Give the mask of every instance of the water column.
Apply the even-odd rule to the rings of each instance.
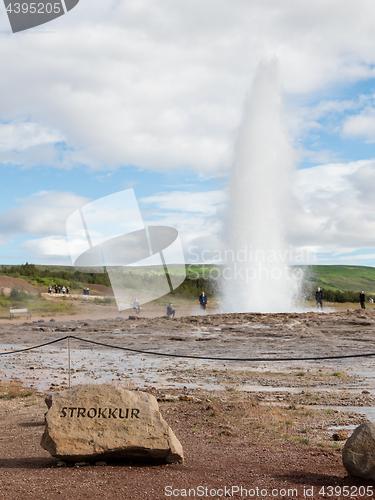
[[[236,145],[230,194],[228,237],[226,256],[226,272],[223,278],[223,288],[224,294],[223,309],[229,312],[285,312],[293,310],[293,304],[301,281],[293,277],[289,264],[292,252],[287,236],[287,226],[292,223],[291,204],[291,189],[293,170],[293,152],[283,119],[281,91],[278,82],[276,61],[260,64],[249,95],[245,104],[244,114]]]

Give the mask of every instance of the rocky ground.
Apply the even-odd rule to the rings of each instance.
[[[206,315],[181,317],[176,319],[131,317],[108,318],[103,320],[25,321],[1,322],[2,352],[46,342],[70,335],[106,344],[144,351],[218,359],[212,361],[157,357],[121,351],[72,339],[72,384],[108,381],[132,388],[151,392],[159,399],[161,412],[183,445],[186,459],[183,465],[147,466],[136,464],[110,464],[106,466],[56,467],[56,462],[39,445],[46,408],[42,397],[34,393],[23,398],[13,391],[10,380],[19,379],[41,391],[62,390],[67,387],[66,341],[23,354],[0,355],[0,378],[4,386],[0,403],[0,482],[0,499],[86,498],[167,499],[172,486],[176,490],[171,498],[183,497],[183,489],[196,488],[201,485],[211,490],[235,486],[260,490],[256,498],[343,498],[341,494],[330,494],[329,486],[340,488],[348,484],[354,496],[356,486],[370,486],[374,483],[348,478],[342,465],[341,451],[344,441],[335,441],[333,437],[345,439],[345,435],[368,417],[356,408],[370,409],[375,406],[374,362],[372,357],[312,361],[304,361],[306,357],[342,356],[375,352],[375,315],[373,311],[345,311],[332,313]],[[266,361],[229,361],[221,358],[251,359],[260,358]],[[295,361],[267,361],[276,358],[295,358]],[[312,496],[305,492],[309,487],[314,489]],[[220,498],[220,492],[215,494],[206,498]],[[351,413],[342,410],[354,407]]]

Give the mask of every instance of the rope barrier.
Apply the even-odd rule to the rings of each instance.
[[[81,338],[69,335],[49,342],[26,348],[12,351],[0,352],[0,356],[3,355],[14,354],[36,349],[53,344],[57,343],[64,340],[71,339],[96,345],[140,354],[168,357],[190,359],[195,359],[211,361],[230,361],[253,362],[263,362],[302,361],[309,361],[328,360],[343,359],[367,357],[371,357],[375,356],[375,352],[369,353],[355,354],[326,356],[313,356],[301,358],[292,357],[278,358],[265,357],[259,358],[241,358],[219,357],[209,357],[189,355],[165,353],[150,351],[140,350],[127,347],[118,346]]]
[[[35,346],[30,347],[18,350],[8,351],[0,352],[0,356],[2,355],[13,354],[27,351],[35,349],[49,345],[68,339],[71,336],[66,336],[62,338],[61,338],[51,341]]]

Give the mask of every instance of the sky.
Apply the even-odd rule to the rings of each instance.
[[[72,265],[66,238],[66,220],[79,207],[122,190],[133,189],[145,222],[178,228],[187,261],[202,261],[223,244],[223,230],[236,141],[246,98],[260,62],[277,60],[284,101],[284,116],[295,155],[295,173],[291,187],[295,211],[289,229],[290,246],[309,252],[319,264],[375,265],[375,1],[369,0],[137,0],[81,0],[73,10],[50,23],[13,35],[4,7],[0,5],[0,172],[0,264],[34,263]]]

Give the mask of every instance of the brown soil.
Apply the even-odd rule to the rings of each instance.
[[[184,465],[144,465],[133,463],[109,463],[105,466],[57,467],[57,462],[39,444],[43,430],[43,417],[46,407],[41,397],[34,396],[7,401],[3,399],[0,405],[1,453],[0,466],[0,498],[9,500],[64,499],[122,499],[157,500],[166,498],[167,486],[177,489],[193,489],[202,486],[209,490],[237,486],[247,489],[259,489],[258,498],[265,498],[260,493],[260,489],[266,489],[269,497],[273,488],[281,493],[274,492],[273,498],[304,498],[304,488],[314,488],[313,499],[328,498],[323,492],[322,487],[363,486],[373,485],[373,482],[348,477],[342,465],[341,452],[334,448],[334,442],[323,445],[310,444],[307,439],[317,432],[310,429],[310,424],[314,421],[325,425],[335,421],[332,417],[328,423],[324,415],[306,416],[306,409],[291,409],[258,405],[253,397],[203,395],[191,401],[160,402],[161,412],[174,431],[184,447],[185,461]],[[280,489],[296,489],[297,493],[284,494]],[[309,428],[309,436],[302,431]],[[220,498],[220,494],[207,498]],[[280,434],[286,429],[289,435]],[[237,493],[234,498],[242,498]]]
[[[181,490],[173,498],[184,498],[182,490],[202,486],[212,489],[239,487],[249,490],[259,488],[246,498],[344,498],[338,494],[330,495],[327,487],[360,486],[374,486],[373,482],[348,477],[342,465],[341,453],[342,443],[332,442],[333,426],[356,426],[364,420],[363,416],[331,409],[317,409],[316,405],[375,406],[375,398],[367,389],[368,379],[330,363],[317,365],[312,362],[279,363],[276,367],[267,362],[261,370],[259,363],[221,363],[219,367],[201,364],[193,368],[176,359],[173,369],[166,366],[161,358],[156,372],[167,373],[171,381],[181,381],[180,389],[160,389],[160,383],[144,371],[144,355],[140,355],[134,369],[143,373],[144,387],[159,398],[161,412],[184,447],[185,461],[183,465],[147,466],[138,464],[110,463],[106,466],[62,467],[39,446],[46,407],[41,396],[31,396],[9,400],[0,397],[0,500],[73,498],[78,499],[115,499],[157,500],[168,498],[166,486]],[[41,322],[19,320],[0,324],[2,342],[14,347],[40,343],[71,334],[101,342],[145,350],[205,356],[248,357],[295,356],[299,359],[311,355],[337,355],[372,351],[375,338],[375,315],[373,311],[347,311],[328,314],[307,313],[297,314],[221,314],[181,317],[171,320],[165,318],[129,317],[129,313],[98,320],[45,321]],[[16,377],[25,367],[34,380],[42,375],[48,356],[44,355],[31,366],[26,354],[7,364],[8,355],[1,357],[1,370],[8,369]],[[125,361],[112,371],[113,383],[132,386],[132,372]],[[85,371],[88,377],[100,383],[100,373],[81,360],[82,366],[75,365],[74,377]],[[74,342],[93,359],[108,348]],[[183,388],[185,380],[226,389],[213,391]],[[273,392],[239,390],[247,384],[278,388]],[[66,376],[66,371],[57,371],[52,388],[63,391],[62,375]],[[313,488],[313,495],[304,494],[304,488]],[[220,498],[220,493],[213,495],[194,498]],[[296,489],[298,494],[285,492],[281,490]],[[273,487],[280,493],[270,494]]]
[[[31,293],[37,293],[43,290],[42,288],[29,284],[25,280],[7,276],[0,276],[0,290],[4,288],[4,293],[10,293],[11,289],[14,288]]]

